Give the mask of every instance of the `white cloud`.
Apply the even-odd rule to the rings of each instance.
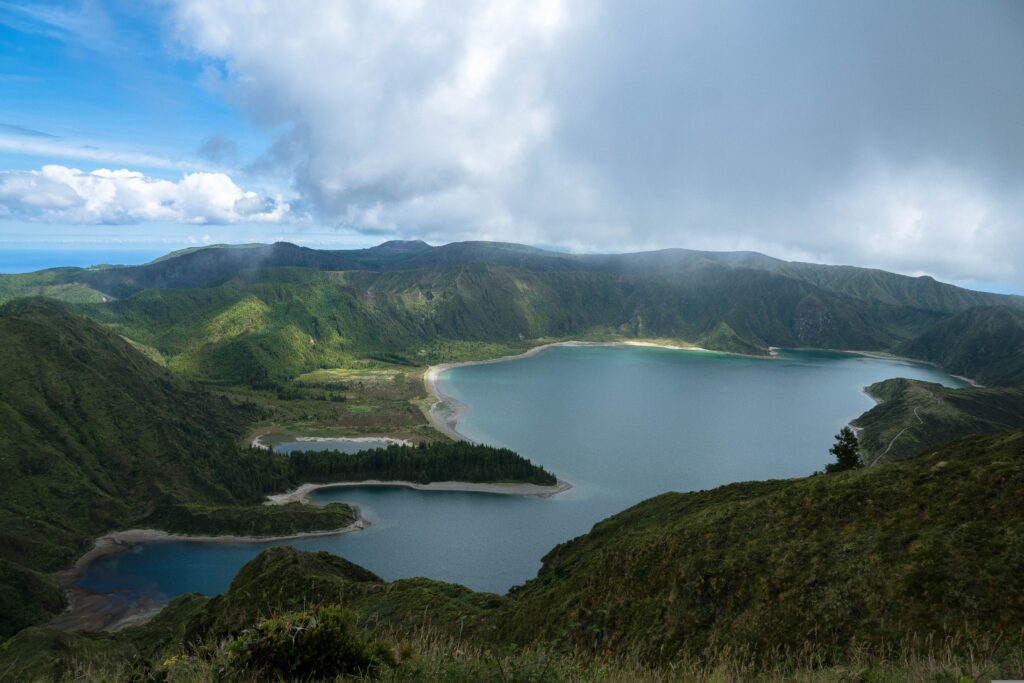
[[[260,127],[287,130],[251,169],[289,175],[304,204],[323,222],[345,229],[442,241],[484,238],[567,245],[583,250],[619,251],[676,246],[719,249],[754,248],[783,256],[868,265],[955,279],[1024,281],[1024,131],[1024,43],[1019,40],[1020,13],[1006,4],[918,3],[792,3],[780,8],[752,0],[729,3],[631,3],[596,0],[366,1],[237,3],[230,0],[173,0],[170,11],[179,40],[204,62],[207,83],[241,108]]]
[[[469,203],[502,210],[501,184],[521,173],[519,168],[548,137],[552,121],[544,91],[547,58],[567,23],[565,0],[531,0],[524,2],[315,2],[308,0],[256,4],[203,0],[184,0],[176,5],[175,15],[181,39],[201,54],[224,61],[227,91],[260,125],[291,125],[287,140],[274,149],[272,162],[287,164],[298,186],[326,218],[344,222],[348,217],[368,216],[372,222],[401,220],[404,213],[388,211],[396,205],[421,203],[430,207],[455,193]]]
[[[279,197],[273,198],[240,188],[226,174],[197,172],[185,174],[178,182],[147,176],[137,171],[100,169],[89,172],[58,165],[47,165],[36,171],[0,171],[0,218],[15,218],[31,221],[62,223],[108,224],[166,221],[196,224],[225,224],[245,222],[281,222],[289,217],[290,206]]]
[[[926,164],[897,172],[887,165],[865,170],[856,183],[834,195],[820,210],[821,221],[828,220],[831,225],[815,239],[818,252],[826,251],[834,260],[844,254],[856,255],[858,262],[918,274],[940,274],[955,280],[983,279],[1006,282],[1022,277],[1019,267],[1024,254],[1024,190],[996,192],[966,172],[944,165]]]
[[[124,164],[154,168],[176,169],[183,170],[194,168],[196,164],[177,161],[150,154],[105,148],[91,144],[17,136],[0,135],[0,151],[52,159],[83,160],[101,163]]]

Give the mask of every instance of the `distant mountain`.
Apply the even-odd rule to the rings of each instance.
[[[934,325],[915,338],[896,347],[896,353],[937,363],[953,373],[970,377],[985,385],[1005,385],[1024,384],[1024,312],[1005,306],[986,306],[972,308]]]
[[[766,271],[807,282],[826,290],[884,304],[916,307],[933,311],[954,312],[978,305],[1009,305],[1024,309],[1024,298],[971,291],[936,281],[929,277],[909,277],[874,269],[789,262],[754,252],[715,252],[675,249],[625,254],[570,254],[515,244],[490,242],[462,242],[433,247],[421,241],[392,241],[367,249],[331,251],[310,249],[283,242],[270,245],[218,245],[190,248],[171,253],[142,266],[53,269],[53,283],[82,283],[112,296],[121,297],[149,288],[187,288],[220,284],[244,269],[294,267],[339,271],[356,270],[382,271],[389,270],[431,269],[476,264],[498,265],[533,271],[593,271],[637,275],[649,274],[663,276],[715,266]],[[0,287],[0,295],[9,298],[18,292]],[[6,276],[12,283],[25,276]]]
[[[35,293],[73,301],[85,313],[163,354],[173,369],[214,380],[255,384],[278,381],[355,356],[385,356],[417,364],[452,359],[452,348],[465,343],[505,344],[512,351],[537,340],[574,338],[603,339],[664,338],[730,352],[765,354],[770,346],[888,351],[935,362],[964,375],[985,374],[984,383],[1024,382],[1024,364],[1014,329],[1024,312],[1024,298],[971,291],[923,277],[909,277],[872,269],[787,262],[753,252],[712,252],[674,249],[628,254],[568,254],[508,243],[464,242],[434,247],[418,241],[393,241],[368,249],[332,251],[304,248],[292,244],[217,246],[183,250],[141,266],[60,269],[0,277],[0,299]],[[1007,349],[1003,359],[996,350],[978,351],[985,344]],[[980,335],[987,340],[981,345],[968,341]]]
[[[1024,387],[996,387],[961,389],[951,389],[938,384],[901,378],[895,378],[871,385],[865,391],[880,403],[854,421],[859,430],[859,440],[868,464],[906,459],[949,442],[976,434],[988,434],[1024,427]]]

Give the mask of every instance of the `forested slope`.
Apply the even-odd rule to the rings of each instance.
[[[144,357],[116,334],[67,310],[64,306],[40,299],[14,301],[0,308],[0,343],[6,358],[0,366],[0,421],[6,430],[0,445],[0,609],[0,638],[58,608],[63,600],[50,578],[36,572],[63,568],[91,545],[93,538],[104,531],[139,522],[167,506],[182,502],[234,504],[258,503],[265,491],[286,485],[288,473],[261,454],[237,449],[232,443],[246,423],[245,410],[195,389]]]
[[[555,477],[510,451],[463,443],[439,443],[419,449],[397,447],[377,452],[364,462],[353,456],[326,452],[292,458],[263,450],[237,447],[236,441],[253,416],[251,407],[236,405],[197,388],[153,362],[112,331],[69,310],[65,305],[40,298],[11,301],[0,308],[0,343],[8,361],[0,365],[0,422],[6,429],[0,453],[0,639],[62,607],[61,593],[46,572],[67,567],[103,532],[141,526],[182,533],[268,535],[341,528],[353,520],[352,510],[346,505],[266,507],[261,504],[267,494],[282,492],[307,481],[341,481],[402,475],[420,481],[449,480],[553,482]]]
[[[1005,306],[988,306],[969,309],[934,325],[919,336],[898,346],[896,353],[936,363],[953,373],[969,377],[985,385],[1024,385],[1024,312]]]
[[[769,346],[898,351],[911,357],[954,364],[966,374],[979,369],[978,359],[942,350],[945,339],[955,340],[956,329],[976,324],[974,317],[961,323],[956,318],[978,307],[1001,307],[1011,314],[1024,315],[1024,298],[966,290],[925,277],[914,278],[872,269],[788,262],[752,252],[706,252],[677,249],[610,255],[564,254],[511,243],[467,242],[432,247],[421,242],[390,242],[368,249],[341,251],[315,250],[284,243],[184,250],[141,266],[60,269],[0,277],[0,300],[31,292],[75,301],[85,313],[167,356],[176,370],[213,380],[256,385],[277,382],[318,367],[340,364],[347,358],[384,354],[416,364],[452,359],[450,342],[515,344],[547,339],[665,338],[731,352],[764,354]],[[993,371],[1001,384],[1020,381],[1021,370],[1011,362]]]
[[[285,379],[319,367],[341,365],[344,359],[387,353],[417,365],[451,359],[439,351],[446,341],[522,343],[526,340],[573,338],[667,338],[727,351],[764,354],[769,346],[886,349],[900,340],[908,321],[891,324],[899,312],[886,305],[866,306],[791,278],[754,270],[734,271],[718,265],[673,277],[627,276],[581,271],[527,271],[491,264],[436,269],[338,273],[290,269],[252,271],[212,288],[149,290],[113,303],[82,306],[82,311],[129,337],[160,350],[174,369],[199,377],[252,384]],[[910,317],[921,326],[938,318],[915,311]]]

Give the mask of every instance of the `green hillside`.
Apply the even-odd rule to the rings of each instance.
[[[853,648],[903,648],[904,652],[948,636],[1019,642],[1024,616],[1024,504],[1024,431],[959,441],[912,460],[842,473],[794,480],[736,484],[704,492],[662,494],[597,524],[590,533],[555,548],[544,559],[539,576],[511,594],[505,636],[519,642],[567,638],[572,647],[595,653],[634,653],[654,663],[727,651],[766,661],[812,649],[827,663],[844,660]]]
[[[107,635],[66,636],[45,628],[27,629],[0,648],[0,669],[46,676],[77,658],[93,664],[78,680],[99,680],[104,671],[129,672],[145,665],[176,680],[213,681],[231,662],[231,640],[271,615],[283,629],[293,611],[335,603],[355,612],[360,630],[410,650],[383,680],[621,681],[658,680],[958,681],[1013,676],[1024,663],[1024,539],[1024,503],[1018,493],[1024,478],[1024,430],[957,442],[917,458],[856,471],[794,480],[735,484],[704,492],[660,495],[597,524],[591,532],[550,551],[537,578],[501,597],[421,578],[388,582],[341,558],[280,548],[269,549],[242,568],[226,594],[210,599],[186,596],[174,601],[157,622]],[[143,660],[127,670],[131,653]],[[30,650],[36,655],[19,661],[18,653]]]
[[[938,384],[898,378],[872,384],[865,391],[880,403],[854,421],[867,463],[901,460],[957,439],[976,434],[987,434],[1024,427],[1024,387],[1000,387],[951,389]]]
[[[973,378],[985,385],[1005,385],[1024,384],[1024,312],[1004,306],[972,308],[935,325],[916,338],[903,343],[895,351],[900,354],[936,363],[953,373]]]
[[[335,453],[300,454],[294,458],[258,449],[238,448],[236,441],[255,416],[253,406],[237,405],[201,390],[148,359],[117,334],[44,298],[11,301],[0,308],[0,344],[14,361],[0,365],[0,423],[6,428],[0,454],[0,639],[62,607],[63,599],[54,581],[44,573],[67,567],[90,547],[96,537],[115,528],[152,527],[180,533],[274,535],[345,527],[355,519],[346,505],[268,507],[261,504],[267,494],[282,492],[305,482],[347,481],[403,475],[418,481],[452,480],[554,482],[554,477],[511,451],[463,443],[435,443],[418,448],[396,447],[372,452],[365,462],[354,456]]]
[[[171,654],[197,668],[193,680],[211,680],[229,664],[228,642],[270,618],[259,633],[317,619],[319,607],[336,603],[356,612],[359,632],[395,646],[409,638],[422,653],[388,670],[398,680],[638,680],[646,676],[714,678],[718,661],[742,681],[744,672],[799,672],[801,681],[831,670],[841,680],[902,680],[853,672],[851,666],[924,666],[933,681],[935,644],[956,663],[985,658],[987,671],[1013,675],[1024,662],[1024,430],[1024,399],[1024,298],[977,292],[876,270],[786,262],[752,252],[663,251],[614,255],[568,255],[514,244],[469,242],[433,247],[421,242],[389,242],[370,249],[326,252],[283,243],[186,249],[141,266],[55,269],[0,278],[0,333],[7,361],[0,366],[0,421],[8,430],[0,446],[0,641],[0,674],[58,676],[73,659],[144,681]],[[503,597],[424,579],[388,582],[338,557],[275,548],[243,568],[224,597],[181,597],[151,624],[114,634],[64,634],[38,625],[63,606],[62,589],[48,573],[67,566],[106,531],[147,526],[184,533],[268,535],[347,526],[355,517],[348,505],[264,507],[264,497],[304,483],[380,479],[555,482],[553,475],[508,450],[441,441],[350,456],[333,453],[278,454],[238,446],[255,432],[379,433],[381,424],[401,424],[430,441],[417,378],[426,364],[520,352],[543,341],[660,339],[746,354],[764,354],[773,346],[885,351],[936,363],[987,386],[955,390],[911,380],[889,380],[867,388],[880,403],[856,421],[870,468],[797,480],[742,483],[696,493],[665,493],[599,523],[591,532],[550,551],[537,577]],[[405,416],[402,420],[356,420],[374,411]]]
[[[503,243],[468,242],[432,247],[421,242],[390,242],[368,249],[341,251],[314,250],[289,244],[225,246],[183,250],[141,266],[60,269],[0,277],[0,299],[31,293],[72,300],[90,315],[171,358],[172,367],[195,376],[236,383],[276,382],[319,367],[341,364],[346,358],[388,353],[419,363],[451,358],[440,350],[449,342],[519,343],[550,338],[667,338],[740,353],[765,353],[768,346],[890,350],[917,338],[951,318],[977,306],[1000,306],[1012,311],[1024,311],[1024,298],[969,291],[927,278],[913,278],[871,269],[786,262],[751,252],[704,252],[676,249],[621,255],[574,255]],[[921,359],[937,355],[922,338],[900,352]]]
[[[317,368],[342,366],[348,358],[386,355],[419,365],[450,359],[450,342],[523,344],[527,340],[575,338],[594,339],[649,338],[672,339],[726,351],[765,353],[768,346],[886,349],[898,341],[901,327],[885,322],[898,315],[887,306],[866,306],[791,278],[754,270],[732,271],[720,265],[675,277],[627,276],[585,271],[528,271],[490,264],[418,270],[327,272],[305,269],[271,269],[249,272],[210,288],[148,290],[113,303],[82,306],[82,311],[132,339],[159,350],[173,369],[198,377],[250,385],[283,380]]]
[[[0,638],[60,607],[61,600],[50,578],[38,573],[66,567],[104,531],[139,524],[179,503],[257,504],[267,490],[282,490],[289,482],[287,471],[260,453],[236,449],[234,442],[249,420],[245,409],[197,390],[150,361],[114,333],[43,298],[14,301],[0,308],[0,344],[11,361],[0,364],[0,420],[6,431],[0,446],[0,608]],[[299,527],[322,526],[324,518],[314,511],[303,511]],[[33,584],[48,588],[47,594],[24,587]]]

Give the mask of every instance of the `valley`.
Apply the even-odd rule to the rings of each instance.
[[[571,668],[602,652],[636,675],[628,661],[690,667],[703,656],[724,657],[729,667],[805,667],[800,650],[831,666],[852,659],[852,642],[871,647],[868,660],[887,667],[884,650],[921,634],[984,643],[1008,631],[1022,605],[984,602],[1014,567],[1014,541],[991,526],[1001,515],[1010,534],[1020,511],[1011,498],[993,496],[984,507],[976,489],[987,476],[1015,481],[1023,414],[1019,376],[1024,300],[875,271],[784,262],[752,253],[664,252],[600,256],[558,254],[516,245],[391,243],[355,252],[325,252],[283,244],[195,249],[142,266],[66,269],[0,277],[0,336],[22,362],[6,367],[1,407],[13,429],[0,454],[6,473],[0,599],[4,611],[0,666],[35,676],[66,660],[54,647],[103,668],[107,652],[189,653],[220,599],[246,573],[255,578],[292,546],[297,570],[287,604],[300,606],[306,567],[343,557],[390,598],[356,582],[337,594],[368,631],[418,639],[431,630],[482,652],[511,645],[543,649],[562,638],[574,654],[551,665]],[[845,475],[822,475],[832,434],[852,420],[868,467]],[[953,567],[937,576],[935,552],[957,557],[974,543],[996,553],[977,582]],[[967,629],[954,632],[933,616],[933,595],[953,590]],[[61,633],[142,617],[153,620],[114,635]],[[859,595],[886,596],[905,616],[892,623]],[[936,488],[912,489],[934,475],[958,502],[939,509]],[[1012,637],[986,661],[997,671],[1016,656]],[[62,574],[103,535],[120,554],[97,553]],[[728,531],[758,525],[772,552]],[[670,586],[654,574],[665,562],[687,567]],[[829,530],[825,518],[845,511],[862,521]],[[969,539],[952,530],[973,515],[978,526]],[[789,547],[783,536],[802,524],[804,545]],[[990,626],[976,620],[978,604],[1000,617]],[[700,540],[711,554],[672,555]],[[618,565],[629,586],[595,570]],[[844,565],[877,568],[852,581]],[[831,632],[811,636],[810,622],[831,623]],[[410,621],[414,608],[429,616],[430,627]],[[87,607],[57,617],[68,600]],[[949,531],[965,549],[938,542]],[[902,644],[903,651],[929,656],[927,648]],[[880,513],[889,521],[881,528],[865,521]],[[744,561],[771,567],[762,578]]]

